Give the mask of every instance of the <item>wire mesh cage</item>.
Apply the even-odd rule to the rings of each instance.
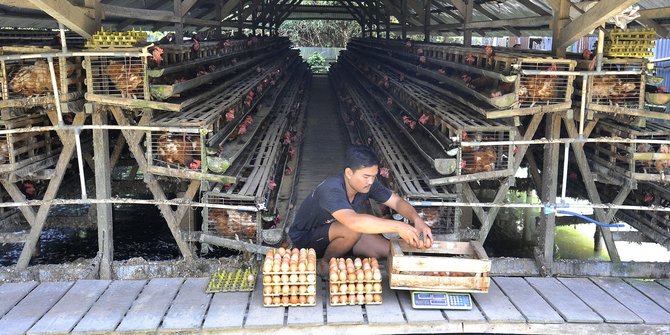
[[[30,55],[7,55],[0,60],[0,97],[4,102],[1,106],[7,106],[7,100],[24,100],[28,98],[34,99],[48,96],[51,104],[54,95],[53,84],[48,59],[44,57],[27,57]],[[81,62],[81,57],[53,57],[53,64],[60,102],[65,102],[83,98],[85,77]],[[27,103],[23,102],[16,107],[26,107]],[[42,104],[48,101],[34,101]]]
[[[665,211],[620,209],[622,219],[630,223],[636,228],[645,232],[647,236],[661,234],[664,241],[670,236],[670,212]],[[670,207],[670,192],[662,186],[645,183],[640,183],[637,190],[632,191],[626,200],[625,204],[637,206],[657,206],[666,209]],[[648,234],[651,231],[658,234]]]
[[[418,214],[431,229],[431,232],[435,235],[449,235],[456,234],[458,229],[458,225],[461,215],[461,208],[449,206],[442,206],[440,207],[417,207]]]
[[[631,71],[638,72],[633,74],[616,74],[594,75],[589,76],[587,82],[587,103],[586,108],[591,110],[603,112],[625,113],[626,110],[643,110],[644,108],[646,59],[604,59],[602,66],[602,71],[614,72]],[[581,70],[589,70],[591,66],[590,61],[580,61],[578,67]],[[581,81],[576,81],[579,90],[581,91]]]
[[[459,174],[472,174],[488,172],[511,170],[513,164],[512,159],[514,149],[512,144],[501,144],[499,145],[463,146],[462,145],[458,156],[459,162]],[[514,133],[511,131],[488,131],[472,129],[463,130],[459,136],[461,143],[467,142],[478,143],[505,141],[514,141]]]
[[[609,174],[616,173],[636,180],[653,181],[666,181],[666,174],[670,174],[670,144],[639,143],[597,142],[585,144],[585,149],[592,154],[590,158],[593,162],[607,168],[602,170],[596,169],[597,173],[605,173]],[[601,120],[594,129],[592,137],[619,138],[642,140],[661,140],[670,141],[670,125],[648,120],[644,128],[611,120]]]
[[[148,149],[149,165],[182,170],[201,170],[202,164],[203,148],[201,135],[196,132],[149,132],[148,141]]]
[[[139,56],[126,56],[122,57],[112,56],[87,56],[85,64],[88,75],[88,93],[93,95],[104,96],[109,96],[130,99],[150,99],[147,93],[147,78],[146,74],[147,62],[146,57],[137,55]]]
[[[250,239],[256,240],[258,231],[259,213],[256,208],[254,198],[242,197],[234,195],[226,194],[224,189],[224,193],[220,192],[206,192],[203,197],[203,201],[208,204],[219,205],[219,207],[210,207],[206,206],[203,210],[203,231],[213,234],[228,238]]]
[[[517,93],[519,106],[522,108],[528,108],[543,105],[561,105],[566,108],[570,106],[573,87],[574,76],[553,75],[549,74],[533,75],[519,74]],[[574,70],[576,62],[568,60],[554,60],[534,59],[520,61],[519,65],[522,70],[555,71],[569,72]],[[503,84],[509,86],[509,83]]]
[[[9,172],[39,161],[56,154],[62,145],[60,141],[56,140],[57,137],[53,131],[40,131],[38,132],[27,132],[4,134],[0,135],[0,172]],[[0,130],[4,130],[37,127],[45,126],[49,126],[50,122],[47,116],[41,113],[16,116],[0,120]]]

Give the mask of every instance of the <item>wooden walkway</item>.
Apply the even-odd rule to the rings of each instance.
[[[320,282],[316,307],[267,308],[262,306],[262,282],[258,280],[255,292],[204,294],[208,278],[159,278],[148,280],[82,280],[74,282],[43,282],[7,283],[0,285],[0,334],[52,334],[56,333],[97,334],[155,333],[166,334],[243,334],[256,333],[293,334],[297,332],[311,334],[342,333],[498,333],[569,334],[670,334],[670,279],[652,281],[611,278],[547,278],[495,277],[488,294],[474,294],[475,307],[470,311],[412,310],[408,292],[391,290],[385,286],[382,305],[331,307],[328,303],[327,286]]]

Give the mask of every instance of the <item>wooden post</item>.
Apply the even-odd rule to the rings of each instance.
[[[560,144],[545,144],[543,165],[542,182],[542,201],[545,203],[556,203],[556,197],[558,177],[558,164],[559,158]],[[542,259],[538,261],[542,265],[540,272],[544,275],[551,275],[553,265],[555,232],[555,212],[541,215],[541,231],[539,236],[540,240],[539,246],[542,248]],[[546,137],[549,139],[555,139],[560,138],[561,120],[559,113],[552,113],[546,117]]]
[[[96,204],[97,215],[98,245],[100,258],[99,279],[112,279],[113,245],[113,222],[112,205],[108,203],[106,204]],[[93,130],[93,142],[95,161],[95,185],[97,199],[107,199],[111,198],[111,174],[109,148],[109,130]],[[92,115],[92,123],[95,125],[107,125],[107,111],[96,107]]]
[[[175,44],[180,45],[183,43],[184,32],[183,25],[183,19],[181,11],[181,0],[173,0],[174,4],[174,16],[179,19],[179,20],[180,21],[175,23]]]
[[[566,26],[570,21],[570,0],[555,0],[558,2],[558,6],[553,10],[552,35],[552,55],[559,57],[565,57],[566,53],[565,48],[559,48],[559,41],[562,28]]]
[[[404,41],[407,37],[406,17],[406,9],[407,3],[406,5],[406,0],[401,0],[401,20],[400,20],[402,32],[402,38]]]
[[[429,41],[430,43],[430,18],[431,0],[424,0],[425,4],[424,9],[424,42],[428,43]]]
[[[463,45],[466,46],[471,46],[472,44],[472,31],[468,26],[472,21],[472,16],[474,4],[474,0],[466,0],[466,11],[464,14],[464,41]]]
[[[385,17],[385,29],[386,39],[389,40],[390,38],[390,12],[388,7],[386,6],[384,7],[385,13],[384,11]]]
[[[222,23],[223,18],[222,15],[222,3],[221,1],[217,1],[215,7],[216,14],[216,19],[219,23],[219,27],[214,27],[215,31],[214,36],[213,34],[214,39],[219,40],[220,40],[222,36],[222,32],[223,28]]]
[[[238,36],[242,36],[243,31],[243,27],[244,19],[242,14],[243,12],[243,1],[239,1],[238,6]]]

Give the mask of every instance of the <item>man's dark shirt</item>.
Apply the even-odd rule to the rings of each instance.
[[[368,193],[357,193],[351,204],[348,200],[344,178],[343,174],[329,177],[316,187],[313,191],[302,203],[295,217],[289,232],[292,241],[298,241],[310,230],[326,223],[330,223],[334,220],[332,213],[342,209],[352,209],[357,212],[361,210],[365,201],[371,198],[378,202],[383,203],[389,200],[393,192],[386,187],[376,178]]]

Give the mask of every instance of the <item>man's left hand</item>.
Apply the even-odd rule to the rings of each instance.
[[[428,227],[422,219],[418,219],[414,221],[415,228],[418,232],[420,237],[423,239],[419,241],[418,246],[419,249],[427,249],[432,247],[433,239],[432,233],[430,227]]]

